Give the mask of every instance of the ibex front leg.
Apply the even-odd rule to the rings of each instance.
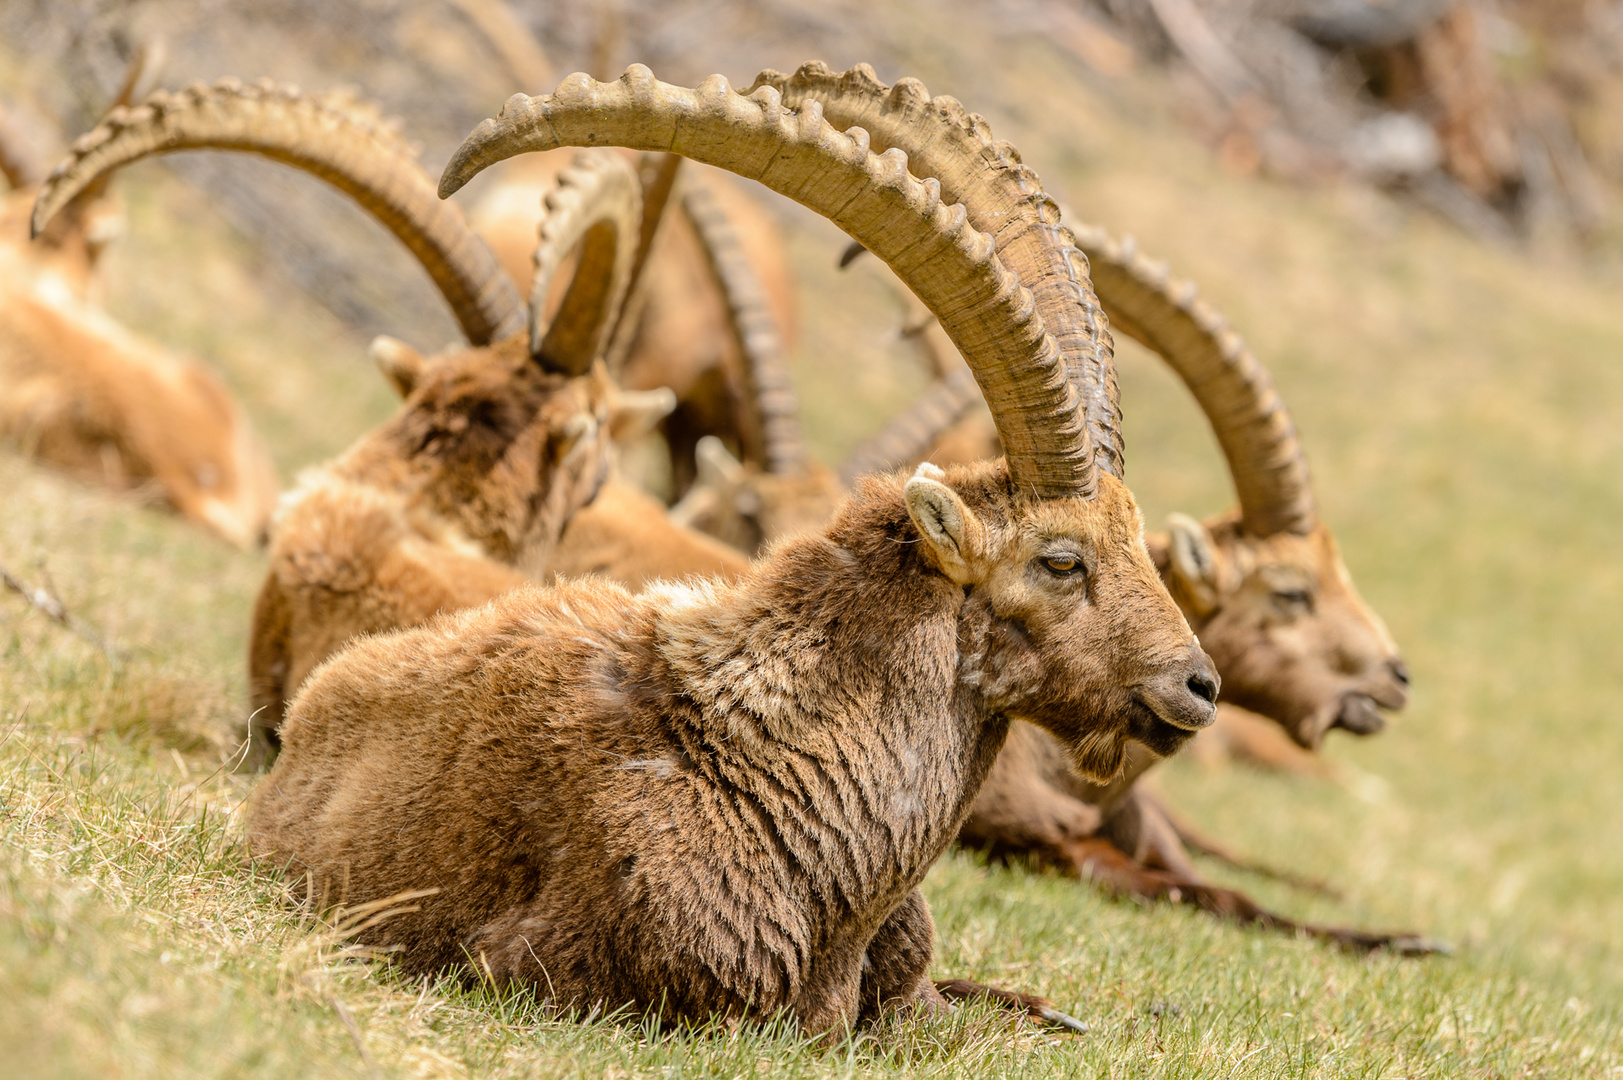
[[[931,981],[926,974],[933,951],[933,923],[926,902],[916,889],[892,914],[869,945],[862,986],[863,1016],[868,1018],[890,1007],[910,1007],[929,1015],[950,1009],[950,1001],[989,999],[1000,1006],[1042,1021],[1085,1033],[1087,1025],[1060,1011],[1046,998],[958,979]]]

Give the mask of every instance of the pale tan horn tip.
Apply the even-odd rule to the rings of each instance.
[[[437,188],[438,197],[445,200],[458,191],[482,171],[502,159],[502,155],[491,153],[492,145],[500,142],[504,125],[497,118],[489,118],[482,121],[465,139],[445,166]],[[508,112],[504,106],[503,117]]]
[[[46,229],[55,217],[77,192],[75,185],[59,183],[60,177],[54,172],[42,186],[34,205],[30,219],[30,240],[37,239]]]

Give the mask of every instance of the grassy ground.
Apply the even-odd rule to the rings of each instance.
[[[1417,676],[1414,703],[1379,739],[1331,741],[1340,784],[1169,763],[1159,783],[1183,813],[1243,850],[1335,884],[1335,900],[1210,868],[1290,912],[1326,920],[1420,929],[1456,943],[1453,957],[1424,961],[1353,957],[1313,944],[1229,927],[1192,913],[1109,902],[1073,882],[948,857],[926,883],[939,926],[938,971],[1045,992],[1095,1026],[1088,1037],[1039,1036],[972,1008],[950,1019],[885,1026],[830,1049],[757,1028],[658,1036],[630,1021],[549,1019],[522,1000],[403,983],[345,952],[341,936],[286,907],[279,886],[242,866],[240,807],[249,783],[223,768],[243,722],[245,619],[264,564],[155,511],[80,487],[0,453],[0,563],[34,582],[48,574],[71,610],[122,650],[115,659],[0,593],[0,1076],[288,1075],[433,1076],[669,1075],[1496,1076],[1623,1077],[1623,742],[1620,724],[1623,496],[1623,280],[1612,263],[1490,252],[1378,197],[1347,188],[1302,192],[1222,176],[1178,130],[1159,91],[1104,93],[1038,40],[1011,44],[1000,79],[967,80],[925,27],[911,69],[983,108],[1081,213],[1126,231],[1197,279],[1271,366],[1309,444],[1322,503],[1363,593],[1389,621]],[[391,407],[356,338],[265,270],[182,190],[152,171],[129,178],[133,237],[114,266],[112,304],[126,320],[214,360],[243,397],[286,474],[333,453]],[[794,216],[791,244],[808,286],[802,359],[808,423],[831,457],[854,441],[915,378],[881,362],[891,344],[871,325],[890,311],[873,281],[832,271],[838,238]],[[1151,357],[1121,345],[1131,481],[1153,525],[1169,510],[1215,511],[1229,493],[1201,418]],[[1037,109],[1020,96],[1021,79],[1057,85],[1059,104]]]

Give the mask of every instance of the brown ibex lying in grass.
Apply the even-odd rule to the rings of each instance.
[[[1384,625],[1354,590],[1328,529],[1316,518],[1306,464],[1290,420],[1263,366],[1192,287],[1096,229],[1082,228],[1076,243],[1094,265],[1094,283],[1115,324],[1165,357],[1195,394],[1216,430],[1240,495],[1241,507],[1203,525],[1175,514],[1170,538],[1149,539],[1156,565],[1224,676],[1224,699],[1275,720],[1304,747],[1315,748],[1332,726],[1363,734],[1380,728],[1379,708],[1403,707],[1408,675]],[[1018,723],[963,832],[964,842],[1005,856],[1020,854],[1099,881],[1120,894],[1193,902],[1208,910],[1286,929],[1302,928],[1234,891],[1209,885],[1193,867],[1170,820],[1132,781],[1156,759],[1135,749],[1128,773],[1103,786],[1080,779],[1070,767],[1069,753],[1038,728]],[[840,75],[811,64],[792,77],[766,72],[755,83],[774,87],[792,105],[815,99],[836,126],[866,129],[877,147],[901,148],[917,168],[943,152],[1007,158],[1009,150],[950,98],[933,98],[911,80],[886,88],[865,66]],[[900,418],[844,476],[920,457],[943,425],[962,413],[974,386],[967,373],[949,375],[911,414]],[[1435,945],[1414,936],[1305,926],[1346,945],[1424,951]],[[715,485],[736,503],[742,493],[763,506],[787,485],[759,475],[744,486]]]
[[[100,253],[122,219],[108,201],[105,181],[82,191],[30,240],[29,214],[41,174],[18,147],[0,148],[11,190],[0,198],[0,439],[49,464],[91,482],[146,494],[242,546],[260,541],[276,500],[277,480],[268,456],[221,380],[202,365],[139,336],[115,320],[92,299],[93,272]],[[140,68],[137,64],[125,86],[134,86]]]
[[[444,192],[508,154],[585,143],[658,147],[742,172],[830,217],[889,263],[937,314],[981,379],[1009,451],[1006,463],[869,481],[825,532],[785,543],[734,586],[656,586],[639,598],[598,580],[522,589],[477,610],[442,616],[422,628],[358,641],[314,673],[290,708],[283,754],[250,805],[249,845],[260,860],[289,868],[311,895],[356,905],[424,889],[433,895],[362,932],[416,974],[466,964],[495,982],[529,984],[555,1004],[628,1003],[676,1017],[791,1015],[811,1031],[837,1030],[891,1005],[940,1006],[927,974],[934,932],[918,884],[955,833],[1014,716],[1050,727],[1092,776],[1119,771],[1130,738],[1169,751],[1210,720],[1216,677],[1148,561],[1133,500],[1077,418],[1098,415],[1112,444],[1108,401],[1108,355],[1090,341],[1062,354],[1051,332],[1075,330],[1070,294],[1033,268],[1050,242],[1040,190],[1003,205],[1002,253],[939,195],[948,182],[913,178],[901,153],[872,154],[862,131],[836,132],[813,105],[789,111],[769,89],[745,98],[716,77],[693,91],[661,84],[636,67],[615,84],[573,76],[551,97],[511,99],[500,120],[482,124],[447,168]]]
[[[428,359],[398,340],[378,339],[372,354],[406,401],[401,413],[327,466],[304,476],[278,512],[271,544],[271,568],[256,605],[250,644],[252,765],[269,763],[285,704],[307,673],[351,637],[421,623],[439,611],[477,605],[526,581],[542,568],[569,516],[596,496],[610,470],[609,436],[622,424],[649,426],[670,409],[669,395],[621,392],[591,367],[623,298],[642,222],[637,177],[623,158],[602,151],[580,157],[541,200],[539,257],[548,279],[578,247],[583,259],[557,313],[544,320],[532,309],[532,350],[522,335],[524,310],[484,244],[450,204],[442,203],[411,151],[373,115],[349,101],[306,97],[291,90],[226,82],[210,89],[156,95],[133,114],[117,116],[61,168],[42,198],[42,213],[116,167],[157,151],[226,146],[285,160],[332,181],[394,230],[420,258],[456,312],[472,345]]]

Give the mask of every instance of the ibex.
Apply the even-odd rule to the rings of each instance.
[[[220,378],[202,365],[134,334],[92,300],[93,271],[105,244],[115,235],[122,218],[108,203],[106,183],[92,185],[56,207],[55,219],[36,221],[31,245],[28,217],[41,173],[19,147],[0,147],[10,191],[0,202],[0,438],[42,461],[91,482],[146,494],[242,546],[261,540],[276,499],[277,482],[271,461]],[[137,63],[126,81],[126,94],[140,74]]]
[[[715,76],[693,91],[663,84],[637,66],[614,84],[573,75],[550,97],[518,97],[477,129],[448,166],[441,192],[452,192],[481,168],[514,153],[588,143],[665,149],[755,178],[832,219],[890,264],[937,315],[980,378],[1008,450],[1007,463],[868,481],[826,531],[784,543],[735,585],[655,586],[638,598],[597,579],[520,590],[479,609],[440,617],[424,627],[357,641],[311,675],[290,709],[281,758],[249,806],[249,847],[261,861],[286,867],[312,895],[354,905],[424,889],[432,894],[362,933],[417,974],[465,964],[490,981],[531,985],[556,1004],[628,1003],[676,1017],[791,1015],[810,1031],[833,1031],[894,1005],[941,1006],[927,975],[933,929],[918,883],[955,834],[1014,717],[1051,728],[1091,776],[1114,775],[1134,738],[1168,752],[1212,718],[1215,674],[1149,563],[1132,498],[1078,417],[1095,414],[1111,442],[1108,354],[1072,333],[1062,354],[1052,333],[1075,330],[1074,292],[1029,267],[1050,242],[1040,189],[1004,204],[1003,250],[939,197],[948,181],[914,178],[902,153],[873,154],[863,131],[836,132],[814,104],[789,110],[769,88],[746,98]]]
[[[488,249],[450,204],[442,203],[412,152],[386,125],[348,99],[314,98],[271,85],[245,87],[228,80],[214,87],[153,96],[132,114],[115,116],[61,167],[40,198],[42,214],[117,167],[155,152],[211,147],[246,150],[293,163],[336,184],[387,225],[416,253],[457,314],[471,345],[427,360],[404,343],[380,337],[372,354],[406,402],[401,412],[334,462],[303,477],[277,514],[271,542],[271,567],[258,598],[250,637],[251,765],[266,765],[276,752],[283,707],[308,672],[353,636],[422,623],[439,611],[474,606],[523,583],[542,568],[570,516],[596,496],[609,474],[610,437],[617,425],[651,424],[670,410],[670,395],[621,392],[592,367],[625,293],[642,224],[637,176],[622,157],[602,151],[582,155],[540,203],[539,301],[567,255],[580,249],[579,267],[557,313],[545,319],[532,303],[529,343],[522,333],[525,311]]]
[[[1240,496],[1240,508],[1203,525],[1177,515],[1170,540],[1152,539],[1150,549],[1173,594],[1223,674],[1225,699],[1275,719],[1303,745],[1314,748],[1331,726],[1361,733],[1379,729],[1378,707],[1402,708],[1408,675],[1383,624],[1358,596],[1337,553],[1333,537],[1316,518],[1306,462],[1287,412],[1264,368],[1214,310],[1196,298],[1192,284],[1170,281],[1164,268],[1084,226],[1065,262],[1092,258],[1095,283],[1113,322],[1166,358],[1191,388],[1216,430]],[[1010,743],[963,829],[963,841],[998,853],[1029,855],[1137,897],[1178,898],[1206,909],[1286,929],[1305,929],[1359,947],[1390,947],[1425,952],[1435,945],[1411,935],[1301,926],[1261,908],[1242,894],[1207,885],[1185,855],[1176,830],[1132,781],[1156,759],[1135,748],[1128,771],[1104,786],[1081,780],[1070,767],[1070,754],[1031,725],[1015,724]],[[815,63],[790,76],[765,72],[754,86],[771,86],[790,104],[815,101],[837,127],[861,126],[876,146],[902,149],[917,169],[953,152],[999,163],[982,170],[989,183],[1027,177],[1008,144],[995,143],[985,123],[950,98],[933,98],[912,79],[887,88],[868,67],[839,74]],[[926,445],[928,435],[962,412],[968,374],[949,376],[842,476],[894,463]],[[968,186],[946,196],[962,198],[973,221],[978,211]]]
[[[679,403],[660,428],[670,448],[675,493],[681,494],[693,481],[693,454],[700,435],[721,436],[752,464],[776,473],[795,449],[778,444],[778,432],[762,429],[750,400],[764,397],[770,409],[789,391],[781,359],[796,337],[795,285],[784,242],[773,216],[723,171],[690,164],[674,197],[676,212],[664,216],[625,318],[612,335],[609,363],[621,385],[633,389],[671,388]],[[534,237],[536,198],[567,161],[567,154],[531,154],[504,164],[468,215],[521,288],[527,288]],[[545,48],[500,0],[458,0],[457,5],[516,87],[553,85]],[[648,513],[632,488],[613,485],[606,493],[609,505]],[[605,529],[583,529],[617,544],[621,539]],[[579,525],[594,525],[590,514]]]

